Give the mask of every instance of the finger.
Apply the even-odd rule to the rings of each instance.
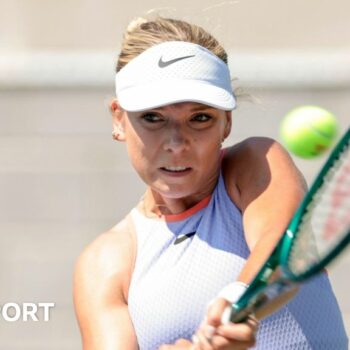
[[[206,343],[206,339],[205,338],[201,338],[199,342],[192,347],[191,350],[219,350],[217,349],[224,350],[241,350],[250,348],[254,346],[255,344],[255,338],[250,339],[247,341],[245,341],[229,339],[225,337],[219,335],[215,335],[211,340],[210,343]]]
[[[207,337],[204,333],[200,331],[196,331],[198,332],[193,336],[193,342],[195,345],[195,349],[198,350],[213,350],[212,344],[211,343],[212,337],[208,338]]]
[[[186,347],[185,346],[193,345],[192,344],[189,340],[184,339],[180,339],[176,341],[175,345]]]
[[[215,329],[215,334],[208,334],[206,331],[206,325],[204,321],[197,332],[193,337],[193,343],[194,345],[193,350],[207,350],[218,349],[222,350],[229,349],[247,349],[255,345],[256,341],[255,335],[258,328],[258,321],[252,316],[244,323],[238,324],[230,323],[226,325],[222,325]]]
[[[241,323],[237,324],[230,323],[225,325],[221,325],[221,326],[217,328],[217,334],[229,339],[241,341],[249,341],[254,340],[258,329],[259,323],[256,319],[248,319],[245,323]]]
[[[210,306],[209,306],[206,319],[206,323],[209,325],[216,327],[220,325],[221,323],[221,318],[223,313],[226,308],[230,306],[229,302],[222,298],[215,299],[217,300],[212,301]]]
[[[260,321],[259,320],[255,315],[256,314],[252,314],[248,316],[246,323],[250,324],[251,325],[255,328],[258,329],[260,325]]]
[[[231,317],[232,307],[231,305],[227,305],[221,315],[221,324],[227,324],[231,322]]]
[[[210,346],[210,342],[213,336],[216,332],[216,327],[212,326],[207,323],[207,318],[205,318],[201,324],[195,335],[192,338],[193,343],[198,345],[198,349],[199,349],[205,348],[203,349],[213,348]]]
[[[213,349],[228,350],[239,350],[248,349],[254,346],[256,342],[255,343],[255,338],[251,339],[247,341],[234,340],[223,337],[219,335],[215,335],[212,340],[211,344],[213,348]]]
[[[175,344],[171,345],[169,344],[165,344],[158,348],[160,349],[157,350],[176,350],[174,349],[181,350],[179,349],[186,350],[194,350],[195,348],[193,347],[191,342],[185,339],[178,339]]]

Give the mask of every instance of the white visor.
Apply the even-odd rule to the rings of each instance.
[[[237,104],[232,90],[230,74],[228,67],[225,63],[210,51],[199,45],[187,42],[177,41],[170,41],[153,46],[142,53],[132,60],[116,74],[116,92],[118,100],[122,108],[127,111],[141,111],[176,103],[188,101],[202,103],[223,110],[233,110]]]

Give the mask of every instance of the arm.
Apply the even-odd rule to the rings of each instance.
[[[249,284],[272,251],[288,225],[291,218],[303,198],[306,191],[306,185],[305,181],[289,155],[278,142],[265,138],[251,138],[238,145],[237,149],[232,149],[228,156],[227,182],[229,195],[242,211],[245,238],[251,253],[239,276],[238,280]]]
[[[288,154],[278,143],[270,139],[262,138],[253,138],[245,141],[228,150],[224,159],[223,168],[226,188],[232,200],[242,212],[243,225],[246,241],[251,253],[238,278],[239,281],[249,284],[273,250],[276,244],[284,232],[291,218],[305,194],[306,186],[304,179]],[[196,334],[200,339],[201,345],[205,344],[207,349],[215,348],[246,349],[254,344],[254,334],[258,325],[251,320],[241,325],[229,323],[225,325],[221,325],[221,316],[223,311],[228,304],[224,299],[218,298],[209,308],[206,319]],[[286,303],[297,292],[294,290],[284,296],[255,316],[259,318],[265,317]],[[206,335],[208,331],[216,329],[210,345]],[[245,342],[241,336],[239,326],[251,327],[249,332],[249,328],[245,328]],[[238,338],[242,343],[237,342]]]
[[[213,328],[210,329],[202,328],[206,326],[203,324],[194,337],[193,343],[185,339],[179,339],[173,345],[167,344],[161,346],[158,350],[204,350],[202,349],[211,350],[244,350],[253,347],[256,342],[255,337],[258,327],[258,323],[255,319],[251,318],[244,323],[236,324],[221,325],[216,328],[215,333]]]
[[[294,164],[288,153],[275,141],[265,138],[251,138],[229,149],[224,158],[223,165],[223,171],[226,188],[232,200],[242,212],[242,216],[245,239],[251,253],[237,280],[247,284],[251,282],[273,250],[288,225],[291,218],[305,194],[306,184],[301,174]],[[221,319],[224,309],[228,306],[229,302],[219,297],[209,309],[206,319],[197,334],[202,336],[202,344],[205,344],[205,335],[207,327],[213,327],[217,332],[224,327],[233,331],[237,325],[230,323],[226,325],[221,325]],[[258,319],[264,318],[288,302],[298,290],[294,288],[290,293],[286,294],[257,314]]]
[[[138,349],[136,338],[128,310],[127,301],[127,295],[133,261],[132,253],[134,250],[133,243],[129,233],[124,229],[118,226],[109,232],[101,235],[83,251],[77,262],[74,277],[74,302],[76,314],[81,333],[84,350],[110,350]]]

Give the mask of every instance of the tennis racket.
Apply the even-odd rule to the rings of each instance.
[[[253,281],[238,301],[233,304],[229,317],[230,321],[235,323],[243,321],[252,313],[256,313],[292,289],[298,284],[308,279],[321,271],[345,249],[350,241],[350,130],[349,128],[330,155],[292,219],[287,229],[271,255],[265,263]]]

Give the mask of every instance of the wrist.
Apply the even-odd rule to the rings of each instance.
[[[236,281],[231,283],[226,286],[218,293],[217,298],[222,298],[226,300],[231,303],[231,304],[236,302],[246,290],[249,286],[249,285],[243,282],[239,281]]]
[[[249,285],[240,281],[236,281],[232,283],[231,283],[223,288],[218,294],[218,298],[222,298],[226,300],[230,303],[224,310],[221,317],[221,322],[222,324],[226,324],[230,322],[232,309],[232,304],[233,304],[238,301],[241,296],[242,296],[249,286]]]

